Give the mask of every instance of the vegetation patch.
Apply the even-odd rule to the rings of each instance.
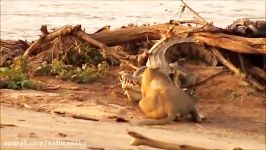
[[[13,59],[13,63],[11,66],[7,67],[0,67],[0,79],[6,81],[7,83],[7,88],[14,89],[19,89],[32,88],[34,85],[27,73],[28,67],[27,62],[27,58],[25,57],[19,56]]]
[[[6,85],[5,86],[6,88],[15,89],[38,89],[43,86],[43,83],[33,80],[33,76],[53,75],[63,80],[70,80],[76,83],[88,83],[94,81],[98,78],[103,76],[108,72],[109,65],[101,52],[97,49],[86,44],[82,44],[68,44],[70,48],[64,49],[56,49],[59,55],[54,58],[53,57],[49,64],[47,61],[43,61],[35,67],[30,63],[30,59],[22,56],[18,56],[14,58],[11,65],[6,67],[0,67],[0,80],[4,81]]]
[[[38,67],[36,68],[35,73],[37,75],[55,75],[59,78],[63,80],[70,80],[77,83],[88,83],[100,77],[105,75],[107,73],[109,66],[107,62],[105,61],[102,62],[97,65],[98,66],[91,64],[84,64],[80,67],[76,67],[71,65],[67,65],[63,63],[64,62],[57,59],[56,59],[54,60],[53,60],[52,64],[43,63]]]

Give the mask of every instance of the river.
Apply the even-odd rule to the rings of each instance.
[[[160,0],[148,0],[144,1],[138,0],[133,1],[131,0],[108,0],[101,1],[91,0],[1,0],[1,39],[27,39],[32,40],[37,38],[40,33],[39,28],[44,24],[48,25],[48,29],[59,27],[69,24],[72,25],[81,24],[83,28],[85,28],[87,32],[92,32],[106,25],[111,25],[111,28],[114,28],[131,23],[138,24],[148,23],[153,24],[154,22],[159,23],[167,22],[171,19],[178,19],[181,8],[181,2],[177,0],[166,1]],[[225,27],[230,24],[236,19],[241,18],[265,17],[265,9],[266,5],[265,0],[186,0],[187,4],[191,7],[208,21],[213,21],[216,26],[221,27]],[[183,19],[191,18],[192,14],[187,10],[182,16]]]

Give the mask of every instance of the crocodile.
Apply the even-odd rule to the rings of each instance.
[[[166,73],[176,86],[181,87],[185,85],[191,84],[195,83],[197,79],[196,77],[180,67],[177,62],[179,56],[185,56],[198,57],[202,58],[209,64],[213,65],[213,66],[217,65],[217,61],[215,56],[202,45],[196,44],[198,42],[191,38],[172,38],[170,39],[162,40],[155,44],[156,46],[151,48],[148,53],[148,58],[145,66],[138,68],[133,74],[125,73],[120,76],[120,80],[124,91],[130,101],[137,101],[141,98],[140,85],[141,75],[146,67],[151,68],[159,68],[161,72]]]

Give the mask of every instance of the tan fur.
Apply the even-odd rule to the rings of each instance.
[[[191,114],[195,122],[201,122],[202,119],[196,110],[194,104],[193,99],[186,94],[183,90],[175,86],[169,77],[163,73],[158,70],[160,69],[155,69],[147,68],[142,75],[141,86],[142,99],[140,100],[139,105],[141,109],[149,119],[144,120],[136,123],[139,124],[149,125],[154,124],[164,124],[171,123],[177,116],[179,117],[183,116],[187,114]]]

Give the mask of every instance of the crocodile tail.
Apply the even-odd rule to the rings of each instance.
[[[170,49],[166,52],[166,56],[169,62],[175,62],[180,57],[184,57],[195,58],[200,59],[206,62],[206,63],[210,65],[215,66],[219,63],[218,62],[215,56],[208,48],[203,45],[196,44],[193,42],[186,42],[182,43],[178,43],[168,48]]]

